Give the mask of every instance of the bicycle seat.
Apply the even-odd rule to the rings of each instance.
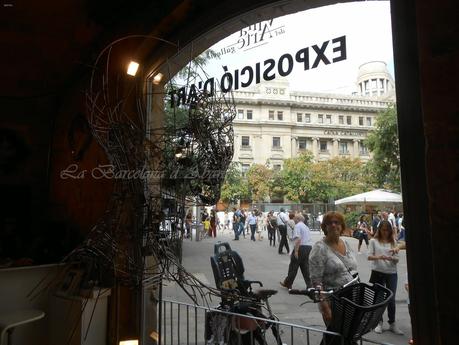
[[[254,294],[255,297],[261,300],[263,300],[267,299],[273,295],[277,294],[278,291],[277,290],[267,289],[258,289]]]

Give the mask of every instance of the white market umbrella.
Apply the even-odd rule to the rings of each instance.
[[[376,205],[391,204],[393,205],[398,204],[402,204],[402,198],[401,194],[387,191],[382,189],[379,189],[355,195],[340,199],[335,201],[335,205],[339,205],[343,206],[350,205],[365,205],[363,204]]]

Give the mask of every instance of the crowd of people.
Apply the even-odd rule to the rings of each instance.
[[[249,212],[247,210],[234,208],[232,214],[225,213],[223,218],[217,216],[213,209],[208,215],[206,211],[201,217],[208,235],[215,237],[218,231],[232,230],[235,242],[242,237],[250,236],[251,241],[262,241],[262,234],[267,233],[269,246],[276,247],[276,239],[278,240],[277,251],[279,255],[290,254],[290,259],[287,275],[279,284],[283,287],[291,290],[297,274],[299,268],[307,288],[313,287],[326,290],[335,289],[349,282],[358,274],[356,255],[345,236],[347,228],[342,214],[334,211],[321,215],[321,229],[325,236],[313,244],[310,228],[307,226],[308,216],[298,212],[287,212],[283,207],[276,215],[273,210],[266,214],[255,209]],[[367,257],[371,268],[370,283],[378,283],[393,291],[393,296],[388,304],[387,311],[388,330],[399,335],[403,334],[396,322],[396,308],[395,299],[398,279],[397,266],[399,259],[399,250],[404,248],[406,230],[404,229],[403,215],[388,211],[375,213],[369,221],[365,215],[361,216],[350,235],[358,239],[358,246],[357,255],[362,253],[362,243],[366,243]],[[325,300],[318,304],[325,324],[328,325],[332,317],[329,303]],[[377,333],[383,333],[383,319],[373,331]]]

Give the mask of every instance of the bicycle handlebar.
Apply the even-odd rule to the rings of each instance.
[[[360,277],[356,276],[352,280],[340,287],[336,289],[327,290],[327,291],[323,290],[320,288],[311,288],[304,290],[291,289],[289,290],[289,294],[296,295],[302,295],[307,296],[316,303],[321,301],[325,298],[331,295],[337,291],[348,286],[358,282],[359,278]]]

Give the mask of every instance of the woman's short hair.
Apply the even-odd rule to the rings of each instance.
[[[323,217],[322,223],[321,224],[321,228],[325,235],[327,235],[327,226],[331,220],[332,218],[336,218],[339,222],[341,226],[341,231],[340,236],[342,232],[343,233],[346,228],[344,217],[340,212],[334,211],[328,211]]]
[[[294,219],[295,215],[295,213],[291,212],[289,214],[289,219]]]

